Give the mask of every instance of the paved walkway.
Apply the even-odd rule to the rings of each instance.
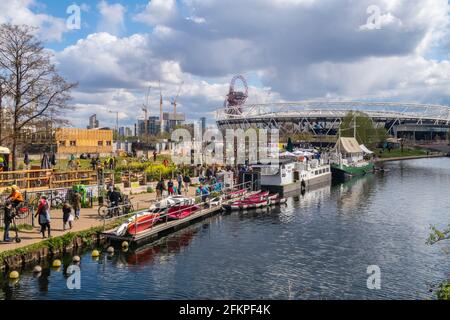
[[[51,236],[54,237],[63,235],[68,232],[73,231],[82,231],[94,227],[103,225],[103,221],[98,214],[98,205],[91,208],[81,209],[80,219],[73,222],[73,229],[64,231],[63,229],[62,210],[51,210]],[[40,227],[38,226],[30,231],[22,231],[18,233],[21,239],[21,243],[14,243],[16,242],[7,243],[0,241],[0,252],[24,247],[42,241],[42,235],[39,233]],[[156,193],[144,193],[146,194],[132,195],[130,198],[134,206],[135,210],[141,210],[149,207],[156,199]],[[191,187],[189,194],[192,197],[195,192],[195,188]],[[12,239],[15,235],[15,231],[10,231],[10,236]],[[0,240],[3,240],[3,232],[0,230]]]

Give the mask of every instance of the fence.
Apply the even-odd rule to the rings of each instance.
[[[220,192],[214,191],[215,187],[210,193],[206,194],[201,194],[194,197],[194,204],[188,206],[192,207],[196,207],[201,208],[206,206],[209,207],[211,206],[211,201],[215,200],[220,203],[235,191],[244,189],[248,191],[251,191],[255,189],[255,184],[257,185],[259,181],[248,181],[231,187],[227,187],[223,188]],[[107,222],[115,221],[119,219],[129,218],[134,216],[135,229],[136,231],[139,224],[137,221],[137,214],[145,212],[148,210],[139,210],[139,208],[134,208],[134,211],[130,213],[114,216],[107,215],[107,214],[103,216],[103,223],[104,231],[106,226]],[[168,210],[164,210],[159,213],[158,221],[167,224],[169,220],[169,214]],[[123,209],[125,205],[119,205],[121,206],[112,207],[107,210],[118,210]],[[176,214],[187,209],[185,208],[178,211],[170,212],[170,215]],[[212,200],[210,196],[214,193],[216,195]],[[213,187],[222,183],[217,183],[210,186]],[[155,224],[150,227],[150,229],[153,228]],[[159,200],[155,200],[156,203]]]
[[[78,184],[91,185],[98,184],[98,179],[100,178],[106,182],[113,179],[111,172],[105,172],[101,175],[95,170],[84,170],[62,171],[55,171],[52,169],[40,169],[38,170],[33,170],[11,171],[0,172],[0,189],[4,189],[14,184],[20,188],[25,190],[28,189],[37,189],[69,187]]]

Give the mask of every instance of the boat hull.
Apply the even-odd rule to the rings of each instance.
[[[370,162],[365,165],[356,167],[357,166],[349,166],[337,164],[331,164],[332,177],[336,179],[347,179],[355,176],[359,176],[364,175],[368,173],[372,173],[374,170],[374,164]]]
[[[151,213],[137,218],[135,222],[130,222],[127,228],[127,233],[131,235],[137,234],[146,230],[150,228],[158,221],[159,221],[160,215],[159,213]]]

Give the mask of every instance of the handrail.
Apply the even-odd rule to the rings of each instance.
[[[248,193],[256,182],[247,181],[240,184],[235,185],[232,187],[226,187],[221,190],[218,197],[223,201],[224,197],[236,190],[246,189]],[[105,228],[106,224],[106,221],[111,221],[120,218],[135,217],[135,232],[137,232],[137,226],[145,222],[139,223],[137,222],[137,218],[138,214],[148,212],[148,208],[144,210],[139,210],[125,215],[106,218],[106,214],[103,218],[104,222],[103,224]],[[198,205],[200,207],[206,204],[210,204],[211,199],[207,199],[205,202],[195,203],[198,198],[200,199],[206,195],[208,197],[212,194],[209,191],[208,194],[199,195],[192,198],[194,200],[194,204],[188,205],[188,209]],[[168,210],[170,208],[165,208],[163,212],[160,213],[158,220],[165,220],[164,224],[167,224],[169,215]],[[130,206],[130,204],[126,205],[120,205],[112,208],[108,208],[108,210],[112,210],[120,208],[126,206]],[[187,209],[185,208],[170,213],[170,215],[179,213]],[[195,214],[207,209],[209,208],[205,208],[198,210]],[[156,225],[154,224],[148,229],[151,229]],[[217,184],[212,184],[212,186],[216,185]],[[241,188],[242,185],[245,188]]]

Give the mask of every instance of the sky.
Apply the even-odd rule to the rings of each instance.
[[[159,115],[159,81],[164,99],[164,111],[173,111],[170,102],[182,84],[177,106],[178,111],[186,113],[188,119],[196,120],[205,115],[211,125],[214,121],[214,111],[223,104],[232,76],[241,74],[249,81],[249,103],[261,103],[319,99],[342,100],[397,101],[450,105],[449,4],[447,0],[169,0],[90,0],[76,1],[54,0],[0,0],[0,23],[29,24],[39,28],[38,36],[52,53],[60,74],[69,81],[80,83],[72,93],[75,112],[67,116],[74,127],[85,127],[91,114],[96,113],[101,126],[114,126],[117,112],[120,126],[130,126],[139,118],[144,118],[142,108],[150,86],[148,102],[150,115]],[[75,23],[74,8],[79,8],[79,27]]]

